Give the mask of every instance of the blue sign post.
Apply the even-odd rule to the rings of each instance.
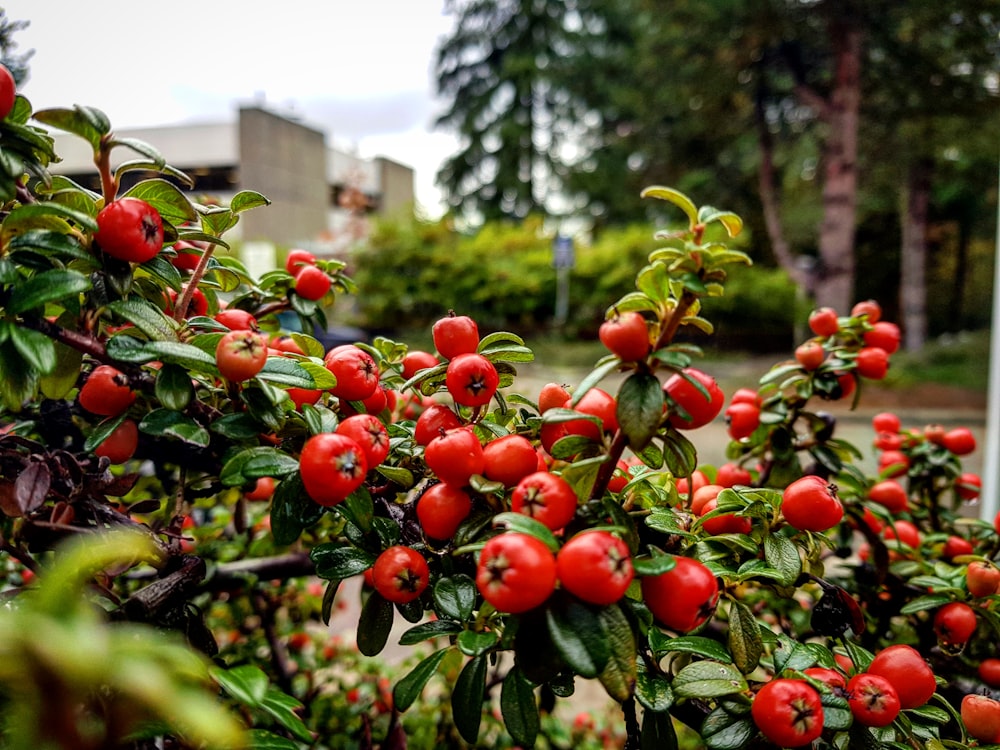
[[[561,327],[567,322],[569,306],[570,278],[570,272],[575,263],[575,251],[572,237],[560,233],[556,235],[553,241],[553,266],[556,270],[557,279],[555,310],[555,324]]]

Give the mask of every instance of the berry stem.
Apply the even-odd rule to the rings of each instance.
[[[174,311],[174,318],[178,323],[186,318],[193,296],[206,272],[208,263],[216,246],[213,242],[205,250],[202,254],[197,265],[193,271],[190,279],[184,288]]]

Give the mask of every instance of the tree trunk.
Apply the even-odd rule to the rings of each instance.
[[[831,25],[831,36],[836,62],[834,87],[825,107],[819,111],[827,127],[823,159],[824,184],[822,193],[823,215],[819,238],[820,274],[816,290],[817,306],[830,306],[842,314],[848,313],[853,303],[855,272],[854,248],[857,193],[857,157],[860,96],[861,31],[848,21],[833,21]]]
[[[764,110],[763,97],[759,97],[755,109],[760,161],[758,176],[758,184],[765,226],[771,245],[772,251],[778,264],[804,293],[813,294],[812,275],[792,251],[784,234],[781,213],[781,204],[774,162],[774,140],[768,126]]]
[[[905,189],[905,210],[902,223],[902,239],[900,297],[905,350],[918,351],[925,345],[927,334],[926,286],[928,210],[930,199],[931,164],[926,160],[919,160],[910,166]]]

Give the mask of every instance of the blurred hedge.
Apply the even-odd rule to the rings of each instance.
[[[556,272],[552,266],[552,238],[538,219],[530,219],[519,225],[489,223],[472,236],[453,231],[444,223],[396,220],[378,223],[366,248],[355,255],[352,273],[359,285],[354,322],[369,330],[397,333],[427,327],[450,309],[476,318],[483,330],[505,329],[529,335],[552,330],[556,293]],[[709,300],[704,313],[717,325],[717,342],[731,348],[764,351],[786,348],[791,340],[796,306],[795,287],[779,269],[734,267],[725,297]],[[575,337],[594,337],[608,304],[633,288],[635,273],[645,264],[649,252],[658,246],[652,227],[636,226],[603,232],[591,245],[576,241],[576,264],[571,274],[569,322],[563,333]]]

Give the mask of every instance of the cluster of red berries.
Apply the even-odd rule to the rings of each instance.
[[[809,316],[808,325],[817,338],[804,343],[797,348],[795,354],[796,359],[803,368],[810,371],[818,369],[828,357],[828,348],[831,343],[838,343],[843,338],[857,348],[854,360],[856,375],[874,380],[884,379],[888,371],[890,356],[899,349],[901,336],[899,327],[893,323],[881,320],[882,311],[880,305],[873,300],[858,302],[852,309],[849,320],[855,325],[848,325],[848,321],[841,320],[835,310],[829,307],[816,308]],[[846,376],[841,382],[847,396],[853,389],[853,385]],[[856,321],[863,321],[860,331]]]
[[[763,685],[754,697],[751,714],[757,727],[768,740],[782,747],[794,748],[807,746],[820,737],[824,723],[823,694],[831,694],[846,698],[855,721],[866,727],[884,727],[895,721],[901,710],[918,708],[926,704],[934,694],[937,686],[933,670],[915,648],[900,644],[887,647],[878,652],[865,670],[857,670],[850,658],[837,654],[837,668],[811,667],[802,671],[803,677],[779,677]]]
[[[293,249],[286,255],[285,269],[294,277],[294,290],[296,294],[304,299],[314,301],[322,299],[329,291],[332,283],[328,274],[317,266],[317,259],[313,254],[301,249]]]

